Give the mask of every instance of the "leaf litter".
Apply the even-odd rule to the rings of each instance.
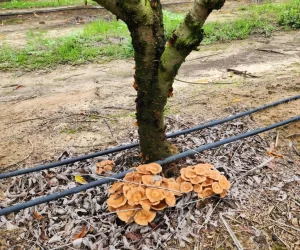
[[[214,249],[219,246],[233,248],[234,244],[220,219],[220,213],[225,218],[241,243],[246,248],[274,246],[281,246],[292,249],[297,249],[300,245],[299,239],[297,238],[300,220],[299,214],[300,170],[296,167],[300,159],[289,153],[288,157],[271,160],[264,166],[259,165],[271,158],[267,153],[270,144],[274,137],[274,133],[270,132],[264,138],[258,135],[213,149],[179,161],[175,164],[183,167],[199,163],[211,163],[230,180],[234,182],[229,194],[226,198],[221,199],[217,197],[201,200],[195,196],[187,195],[180,198],[175,206],[159,213],[156,219],[146,227],[133,224],[127,225],[118,219],[116,214],[108,212],[106,202],[110,185],[106,184],[77,194],[31,208],[0,218],[0,229],[6,230],[25,229],[20,234],[27,249],[164,249],[180,249],[200,245],[209,249]],[[45,195],[65,190],[80,185],[76,180],[76,176],[87,176],[93,179],[99,178],[96,173],[96,163],[102,160],[111,160],[115,162],[114,172],[119,172],[140,164],[140,155],[138,149],[133,149],[52,169],[19,177],[15,177],[0,184],[0,189],[4,190],[0,200],[0,208],[23,202]],[[256,127],[250,116],[239,120],[177,137],[170,140],[182,151],[229,137]],[[168,120],[168,129],[172,131],[194,126],[193,122],[188,122],[182,118],[176,116]],[[137,136],[136,132],[131,132],[130,137],[132,142],[136,141]],[[70,157],[66,152],[61,158]]]

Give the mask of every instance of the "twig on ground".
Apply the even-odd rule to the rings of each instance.
[[[279,222],[271,219],[267,219],[279,225],[281,225],[292,229],[296,231],[300,232],[300,229],[293,226],[288,225],[284,223]]]
[[[189,59],[191,60],[186,60],[186,62],[194,61],[199,59],[208,58],[213,56],[223,54],[221,53],[214,53],[216,54],[205,55],[207,56],[202,56],[195,58]]]
[[[273,230],[273,234],[284,244],[287,249],[291,249],[289,245],[288,247],[288,244],[279,237],[274,231],[274,228]]]
[[[271,53],[282,54],[282,55],[286,55],[288,54],[284,53],[274,50],[270,49],[266,49],[258,48],[255,50],[259,51]]]
[[[136,108],[125,107],[111,106],[106,106],[102,108],[107,109],[112,109],[121,110],[125,110],[134,111],[135,109]]]
[[[223,216],[221,212],[220,214],[220,218],[228,232],[234,242],[234,243],[239,250],[244,250],[244,249],[240,242],[237,238],[235,234]]]
[[[247,72],[248,71],[242,71],[230,68],[229,69],[228,67],[227,72],[232,72],[237,75],[241,75],[245,77],[259,78],[259,76],[257,76]]]
[[[175,79],[175,80],[181,82],[185,83],[198,85],[198,84],[202,85],[201,84],[205,85],[203,84],[233,84],[233,82],[194,82],[183,80],[176,78]]]

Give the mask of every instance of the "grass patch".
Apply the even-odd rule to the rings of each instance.
[[[28,34],[28,43],[24,48],[16,49],[7,45],[0,48],[0,70],[7,70],[16,68],[30,70],[52,67],[61,64],[69,64],[73,65],[110,59],[119,59],[133,57],[133,50],[129,33],[125,24],[121,21],[111,21],[99,20],[86,25],[81,31],[59,38],[48,39],[45,33],[37,32],[32,32]],[[259,5],[254,5],[243,7],[244,17],[228,22],[210,22],[204,26],[205,38],[202,44],[208,44],[247,38],[252,34],[261,34],[265,36],[269,36],[273,30],[282,28],[287,29],[293,29],[300,28],[300,0],[291,0],[286,3],[270,3]],[[164,19],[166,35],[170,36],[172,32],[183,19],[184,15],[164,12]]]
[[[0,3],[0,8],[7,9],[21,9],[34,8],[53,7],[65,6],[74,5],[84,5],[85,1],[83,0],[37,0],[33,1],[19,0],[13,0],[9,2],[4,2]],[[95,4],[95,2],[88,0],[89,5],[90,4]]]

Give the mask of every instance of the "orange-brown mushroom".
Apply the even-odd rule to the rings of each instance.
[[[148,163],[150,164],[145,164],[145,169],[151,173],[154,174],[159,174],[162,170],[162,169],[161,165],[160,165],[156,163]]]
[[[194,166],[194,171],[195,171],[197,175],[205,175],[207,172],[208,171],[212,169],[213,167],[212,165],[208,164],[198,164]]]
[[[108,206],[108,211],[113,212],[117,211],[115,210],[117,209],[110,206]]]
[[[96,163],[96,172],[97,174],[101,174],[108,171],[111,171],[115,165],[114,161],[108,160],[103,160],[103,161]]]
[[[180,176],[176,178],[176,182],[179,184],[180,184],[185,181],[181,176]]]
[[[125,195],[126,198],[126,196],[128,191],[135,187],[139,187],[137,185],[124,183],[122,190],[124,195]]]
[[[193,190],[198,193],[202,192],[203,190],[202,185],[201,184],[197,184],[193,186]]]
[[[165,198],[164,191],[161,189],[150,188],[146,188],[146,196],[150,201],[151,202],[157,202],[163,200]]]
[[[221,175],[219,171],[215,170],[210,170],[209,172],[208,170],[207,176],[212,179],[215,180],[219,180]]]
[[[149,211],[151,209],[151,205],[152,205],[150,201],[148,199],[144,199],[145,200],[141,200],[139,203],[142,207],[143,209]]]
[[[209,178],[207,178],[205,182],[201,183],[203,184],[201,185],[205,187],[206,186],[211,186],[214,181],[215,180],[213,180]]]
[[[227,190],[223,190],[223,191],[220,195],[221,198],[224,198],[228,193],[228,191]]]
[[[189,179],[194,178],[197,176],[196,172],[191,168],[185,168],[185,171],[183,171],[184,175],[184,177]]]
[[[221,194],[223,192],[223,188],[218,184],[220,183],[214,182],[212,185],[212,189],[214,193],[219,194]]]
[[[165,201],[167,205],[171,207],[175,206],[176,202],[176,198],[173,192],[166,191],[164,192],[165,194]]]
[[[214,193],[212,189],[210,188],[206,188],[200,193],[198,193],[198,197],[201,198],[206,198],[212,196]]]
[[[153,221],[156,215],[156,212],[144,210],[141,210],[137,212],[134,217],[134,220],[137,224],[145,226],[149,223]]]
[[[148,185],[156,186],[160,186],[162,182],[162,177],[158,175],[144,175],[143,174],[142,179],[143,184]]]
[[[145,168],[147,168],[147,164],[143,164],[145,165],[138,165],[140,166],[136,167],[136,171],[141,174],[144,174],[149,175],[152,173]]]
[[[155,205],[151,205],[151,208],[154,210],[159,211],[164,209],[168,206],[166,202],[163,200],[164,201],[159,201],[161,202]]]
[[[137,205],[138,205],[141,200],[145,198],[145,189],[141,187],[134,187],[127,191],[125,197],[127,198],[128,202],[128,204],[132,206]]]
[[[112,207],[113,208],[118,208],[126,204],[127,200],[124,195],[120,194],[112,194],[107,201],[108,206]]]
[[[170,181],[172,182],[167,183],[167,187],[168,191],[172,192],[174,195],[179,196],[181,195],[180,186],[180,184],[176,182]]]
[[[123,206],[119,208],[118,208],[116,212],[119,219],[127,223],[132,222],[133,220],[134,215],[139,211],[139,208],[138,208],[127,204]]]
[[[186,175],[187,168],[181,168],[180,171],[181,176],[180,174],[180,176],[183,181],[189,181],[189,179]]]
[[[180,185],[180,191],[183,193],[187,193],[193,190],[193,185],[189,182],[182,182]]]
[[[134,183],[140,184],[142,182],[142,178],[140,174],[136,172],[129,172],[131,173],[127,173],[124,178],[125,181],[128,181]]]
[[[199,175],[195,177],[190,179],[190,182],[193,184],[198,184],[203,182],[206,181],[206,177],[204,176],[199,176]]]
[[[225,176],[221,175],[219,179],[219,184],[222,188],[227,190],[229,189],[231,185],[230,183]]]
[[[118,182],[114,183],[109,189],[108,192],[112,194],[113,193],[120,191],[122,191],[122,188],[124,184],[123,182]]]

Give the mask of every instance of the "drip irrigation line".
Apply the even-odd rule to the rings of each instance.
[[[128,173],[135,169],[131,169],[111,176],[106,179],[101,179],[79,186],[59,192],[48,195],[31,200],[27,202],[17,204],[6,208],[0,209],[0,216],[6,215],[13,212],[17,212],[24,209],[45,203],[52,201],[74,194],[108,183],[113,182],[112,178],[113,179],[120,179],[124,177]],[[278,127],[286,125],[293,122],[300,121],[300,116],[296,116],[287,120],[277,123],[271,125],[263,128],[259,128],[236,136],[231,137],[212,143],[207,144],[178,154],[156,162],[157,163],[163,165],[168,163],[173,162],[182,158],[191,156],[209,149],[212,149],[220,146],[226,144],[259,134]]]
[[[5,173],[0,174],[0,180],[7,178],[21,175],[35,172],[49,169],[85,160],[118,152],[125,150],[131,149],[139,146],[139,143],[135,143],[131,144],[128,144],[97,152],[90,154],[67,159],[56,162],[53,162],[31,168],[22,169]],[[268,104],[264,105],[248,111],[242,112],[235,114],[223,119],[218,120],[214,120],[210,122],[196,126],[192,128],[181,130],[173,133],[167,134],[167,138],[171,138],[186,134],[225,123],[254,113],[260,111],[282,104],[299,99],[300,99],[300,95],[287,98]]]

